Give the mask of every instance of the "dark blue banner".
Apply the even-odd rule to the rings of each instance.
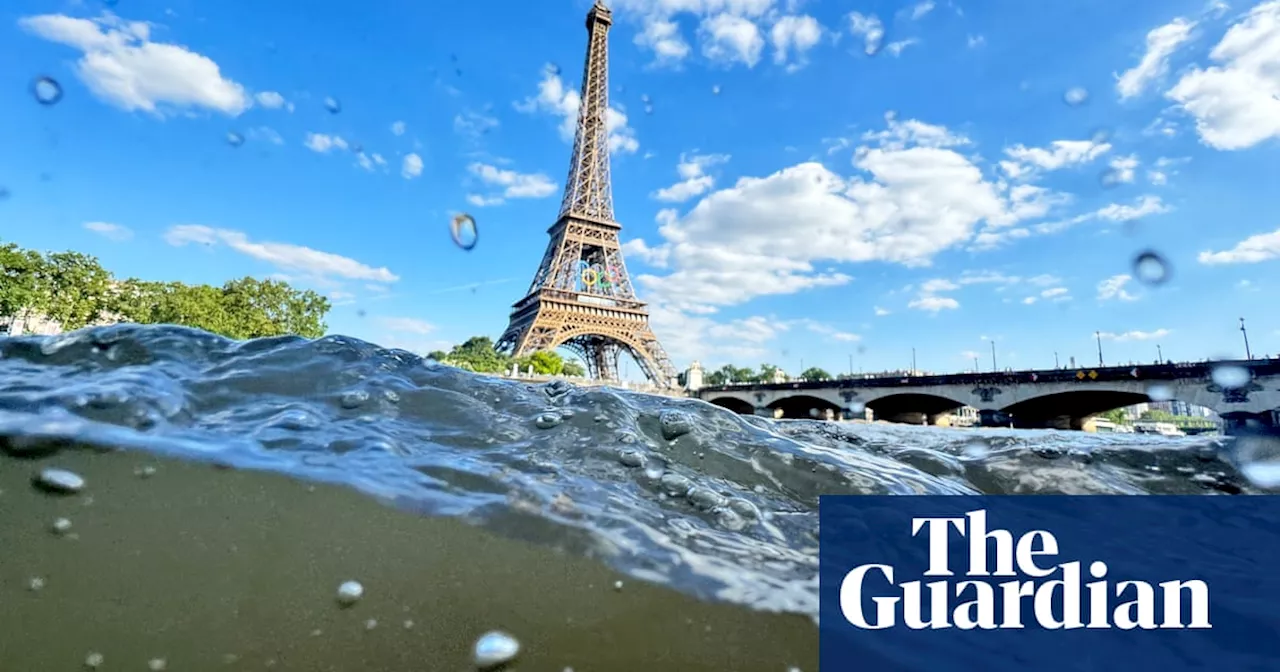
[[[822,672],[1093,671],[1280,670],[1280,496],[995,496],[991,497],[823,496],[820,503],[820,660]]]

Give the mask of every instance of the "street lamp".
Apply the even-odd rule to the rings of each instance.
[[[1162,353],[1161,345],[1157,343],[1158,363],[1164,364],[1164,359]]]
[[[1059,356],[1057,351],[1054,352],[1055,364],[1055,369],[1061,368],[1060,367],[1059,360]]]
[[[1245,325],[1245,318],[1239,318],[1240,326],[1244,342],[1246,353],[1246,359],[1251,360],[1252,358]]]
[[[916,350],[913,346],[912,351],[912,362],[911,375],[914,375],[917,370],[916,361]]]
[[[991,342],[992,357],[993,365],[993,372],[998,371],[996,356],[996,349],[994,339]]]
[[[978,357],[974,355],[973,359],[974,363],[974,372],[977,373],[979,372],[979,368]]]
[[[1104,367],[1102,348],[1101,343],[1100,332],[1095,330],[1095,335],[1097,342],[1098,359],[1099,363],[1099,367]]]

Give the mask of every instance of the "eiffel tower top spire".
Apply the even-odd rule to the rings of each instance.
[[[614,223],[607,121],[608,109],[608,51],[607,34],[612,22],[612,13],[602,0],[596,0],[586,17],[586,26],[589,37],[582,78],[580,101],[572,155],[559,217],[578,216],[601,222]]]

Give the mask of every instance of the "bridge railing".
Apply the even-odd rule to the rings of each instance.
[[[1231,360],[1124,366],[972,373],[914,376],[909,375],[880,377],[846,378],[822,381],[796,381],[780,383],[746,383],[703,387],[698,391],[769,390],[802,390],[863,388],[872,387],[903,387],[957,385],[1006,385],[1036,383],[1075,383],[1129,381],[1137,380],[1168,381],[1191,379],[1211,380],[1214,369],[1221,367],[1239,367],[1250,371],[1253,377],[1280,375],[1280,359]]]

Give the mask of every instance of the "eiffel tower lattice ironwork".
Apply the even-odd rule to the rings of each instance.
[[[610,151],[607,125],[608,95],[608,71],[607,34],[612,22],[611,11],[598,0],[587,15],[588,48],[583,72],[580,104],[572,156],[559,216],[548,230],[550,241],[526,296],[514,304],[507,329],[496,343],[499,350],[517,357],[562,346],[582,357],[592,378],[617,380],[619,355],[626,351],[638,364],[651,383],[667,388],[675,385],[676,371],[650,327],[647,305],[636,296],[623,259],[618,236],[621,226],[614,219],[610,170]]]

